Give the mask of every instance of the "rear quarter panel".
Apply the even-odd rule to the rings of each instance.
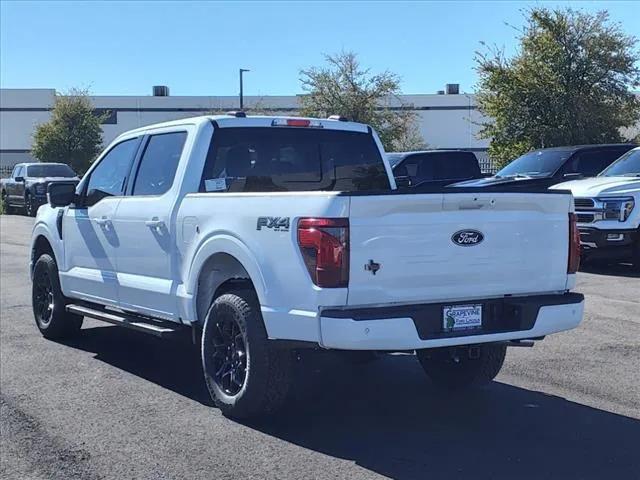
[[[270,338],[278,338],[278,325],[290,332],[295,330],[295,326],[281,324],[297,317],[310,319],[307,325],[315,339],[317,328],[316,317],[319,305],[346,305],[347,289],[320,289],[313,284],[301,256],[297,242],[297,224],[300,217],[347,217],[350,198],[327,192],[307,192],[302,193],[195,193],[186,195],[179,209],[177,217],[177,245],[182,261],[180,269],[187,296],[197,296],[199,274],[208,258],[217,253],[226,253],[237,259],[249,274],[257,293],[265,320],[274,319],[267,327]],[[259,217],[277,217],[288,220],[289,228],[258,227]],[[301,339],[306,339],[307,334],[300,334]]]

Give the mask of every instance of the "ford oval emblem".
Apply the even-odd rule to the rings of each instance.
[[[459,246],[468,247],[477,245],[481,243],[484,239],[484,235],[480,231],[468,229],[469,230],[461,230],[456,232],[452,235],[451,239],[453,243]]]

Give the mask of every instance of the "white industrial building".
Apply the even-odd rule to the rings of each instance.
[[[122,132],[142,126],[179,118],[238,109],[238,96],[144,96],[94,96],[90,98],[98,112],[109,112],[103,124],[105,146]],[[485,160],[488,141],[476,138],[482,116],[476,109],[474,96],[469,94],[421,94],[402,96],[394,107],[398,108],[402,104],[411,106],[419,116],[418,128],[430,148],[461,148],[475,151],[481,162]],[[35,126],[48,120],[54,104],[56,93],[55,89],[0,89],[0,165],[4,173],[16,163],[33,160],[30,153]],[[279,115],[294,114],[299,106],[299,96],[244,96],[245,109],[257,108],[262,112]]]
[[[439,93],[429,94],[405,95],[390,105],[393,109],[408,105],[417,113],[419,131],[430,148],[446,148],[465,149],[475,152],[484,170],[491,170],[486,153],[489,140],[476,138],[484,117],[477,111],[474,94]],[[99,113],[108,113],[103,123],[104,141],[105,146],[122,132],[139,127],[173,119],[238,109],[239,101],[238,96],[169,96],[143,95],[139,96],[92,96],[91,100]],[[15,163],[34,160],[30,154],[34,129],[38,124],[48,121],[55,101],[56,89],[0,89],[0,172],[5,175]],[[245,109],[257,108],[261,112],[279,115],[295,114],[299,106],[299,96],[244,96]],[[640,130],[637,126],[623,133],[632,137]],[[457,85],[450,85],[447,91],[457,92]],[[167,93],[166,87],[152,90]]]

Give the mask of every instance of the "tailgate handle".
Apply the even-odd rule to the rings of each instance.
[[[474,199],[473,201],[467,202],[462,202],[457,206],[461,210],[469,210],[480,209],[486,206],[493,207],[495,204],[495,199],[487,200],[482,200]]]
[[[486,204],[478,203],[461,203],[463,204],[459,204],[459,209],[462,210],[466,210],[479,209],[483,208]]]

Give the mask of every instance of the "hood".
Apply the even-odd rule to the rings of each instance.
[[[565,182],[551,187],[553,189],[570,190],[575,197],[596,197],[600,195],[631,195],[640,193],[640,177],[607,176],[603,176]]]
[[[488,187],[502,185],[519,185],[523,187],[528,186],[548,186],[554,183],[553,179],[545,176],[527,177],[500,177],[492,176],[483,178],[475,179],[459,182],[449,185],[451,187]]]

